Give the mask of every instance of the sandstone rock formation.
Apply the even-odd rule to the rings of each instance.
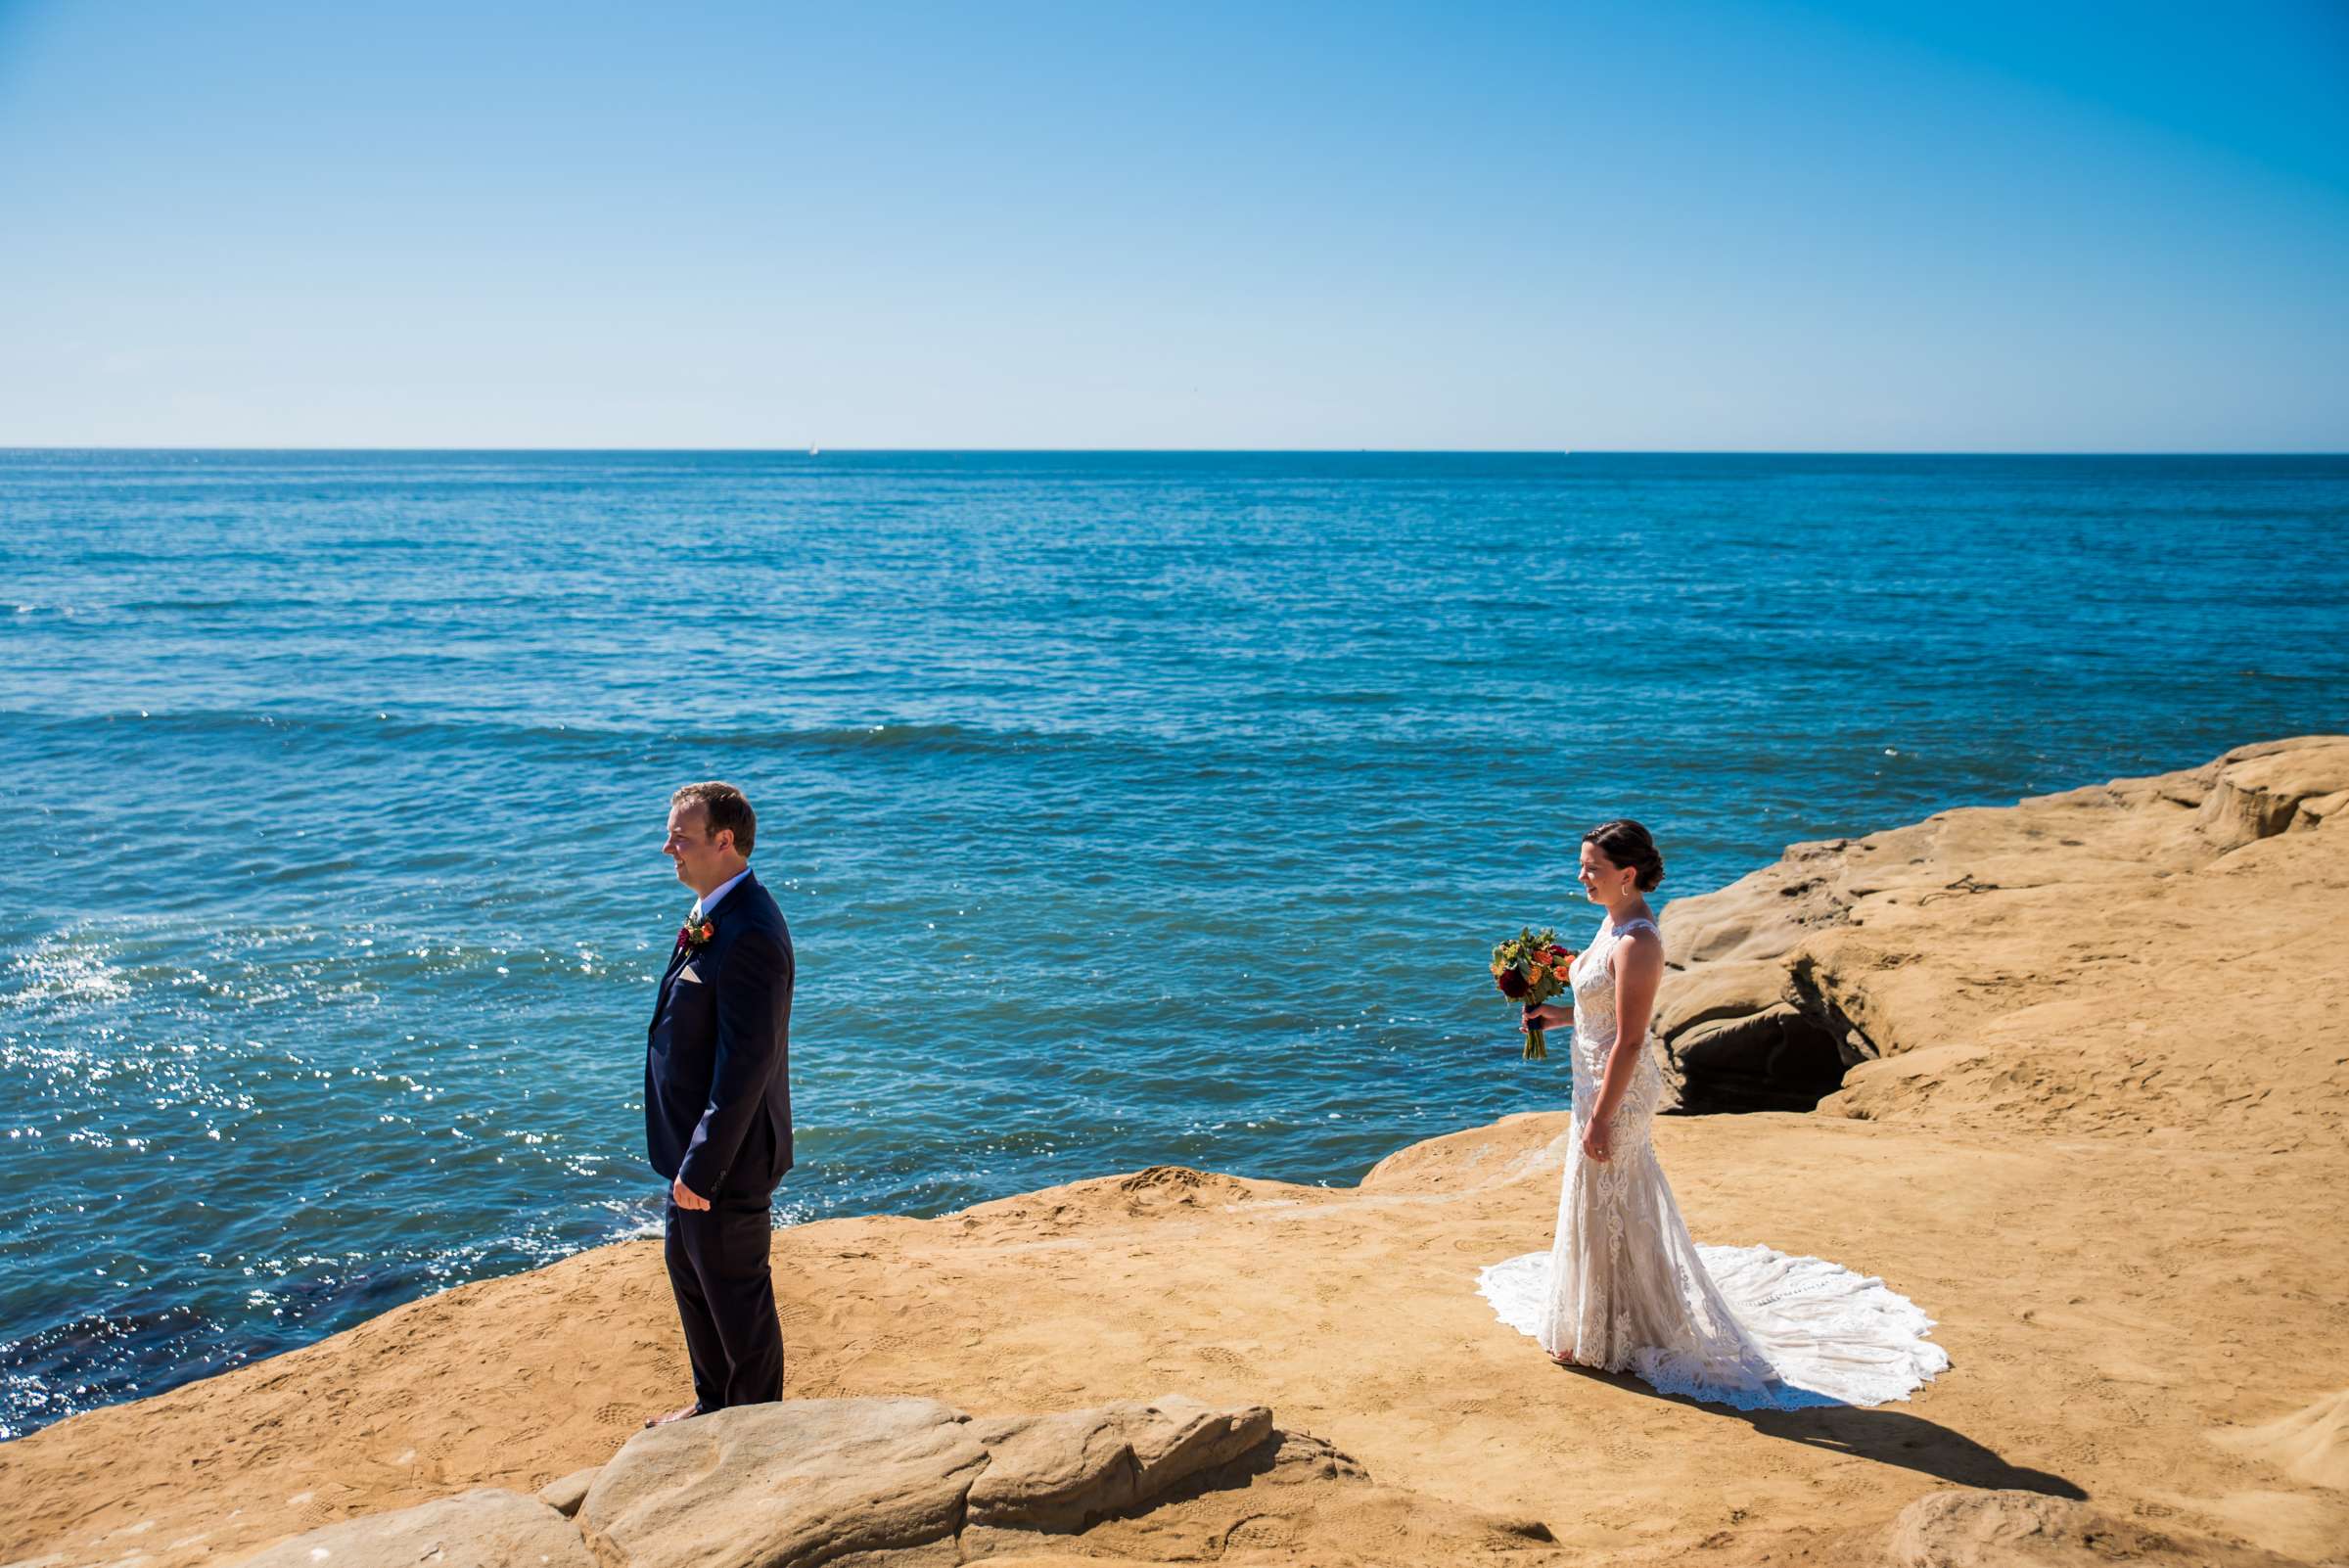
[[[568,1518],[576,1516],[601,1467],[587,1467],[573,1472],[548,1483],[537,1491],[536,1498]]]
[[[2181,897],[2192,875],[2280,834],[2312,832],[2349,806],[2349,738],[2309,737],[2242,747],[2197,768],[2026,800],[2013,808],[1959,808],[1867,837],[1792,845],[1779,861],[1715,893],[1671,901],[1662,919],[1671,968],[1655,1026],[1682,1110],[1807,1109],[1838,1090],[1848,1070],[1914,1051],[1945,1051],[1929,1065],[1938,1074],[1979,1057],[1983,1023],[2056,989],[2142,981],[2149,962],[2193,955],[2164,950],[2165,904]],[[1845,1115],[1886,1115],[1906,1096],[1869,1090],[1826,1107]],[[2080,932],[2111,932],[2110,937],[2051,945],[2048,913],[2071,908]],[[1889,1072],[1867,1082],[1888,1086],[1904,1075]]]
[[[2182,1538],[2114,1518],[2079,1501],[2017,1491],[1935,1492],[1910,1504],[1895,1521],[1886,1552],[1887,1568],[2103,1568],[2117,1562],[2141,1564],[2145,1568],[2291,1568],[2290,1560],[2254,1547],[2190,1537]]]
[[[1277,1549],[1324,1544],[1318,1555],[1334,1562],[1348,1557],[1336,1539],[1364,1517],[1380,1518],[1382,1533],[1439,1550],[1510,1550],[1548,1541],[1539,1522],[1502,1520],[1373,1485],[1354,1461],[1313,1437],[1276,1433],[1265,1407],[1218,1407],[1174,1395],[1058,1413],[977,1418],[923,1398],[793,1401],[744,1407],[638,1433],[607,1464],[552,1482],[535,1499],[494,1489],[343,1522],[289,1539],[247,1559],[239,1568],[406,1568],[421,1561],[455,1568],[924,1568],[982,1559],[1064,1555],[1078,1537],[1109,1523],[1114,1541],[1086,1541],[1082,1554],[1147,1561],[1228,1553],[1235,1545]],[[1205,1496],[1215,1490],[1265,1495],[1240,1505]],[[1189,1503],[1159,1520],[1145,1517],[1159,1503]]]
[[[288,1540],[246,1559],[240,1568],[411,1568],[423,1562],[442,1568],[591,1568],[594,1564],[572,1522],[546,1503],[502,1490],[483,1489],[417,1506],[339,1523]]]
[[[1167,1397],[1147,1406],[1126,1404],[1053,1415],[994,1418],[980,1424],[975,1435],[990,1454],[990,1464],[970,1487],[967,1512],[974,1525],[1062,1532],[1079,1530],[1161,1495],[1193,1473],[1225,1464],[1262,1445],[1271,1434],[1271,1412],[1264,1407],[1220,1411],[1192,1400]]]
[[[2332,1394],[2275,1421],[2214,1433],[2214,1439],[2223,1446],[2264,1459],[2296,1478],[2327,1488],[2349,1491],[2349,1389]]]
[[[967,1493],[990,1459],[963,1414],[932,1400],[789,1401],[729,1410],[642,1432],[604,1466],[580,1507],[576,1522],[598,1560],[612,1568],[747,1568],[754,1564],[800,1568],[852,1553],[903,1553],[952,1540],[964,1521]]]

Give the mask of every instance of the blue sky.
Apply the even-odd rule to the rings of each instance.
[[[1500,6],[290,5],[0,0],[0,444],[1256,447],[2343,451],[2349,443],[2349,8],[2336,3]]]

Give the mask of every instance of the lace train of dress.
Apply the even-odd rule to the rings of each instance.
[[[1584,1160],[1579,1143],[1616,1035],[1610,949],[1624,933],[1652,922],[1633,921],[1618,933],[1606,924],[1571,969],[1576,1018],[1572,1052],[1575,1113],[1553,1247],[1486,1267],[1477,1285],[1502,1321],[1587,1365],[1635,1373],[1663,1392],[1752,1409],[1878,1404],[1902,1399],[1950,1364],[1945,1351],[1925,1337],[1934,1323],[1921,1310],[1880,1282],[1818,1258],[1788,1256],[1766,1247],[1697,1246],[1689,1236],[1650,1141],[1650,1124],[1662,1099],[1662,1071],[1644,1055],[1614,1120],[1611,1159],[1603,1164]]]

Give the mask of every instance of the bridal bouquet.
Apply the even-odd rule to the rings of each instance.
[[[1560,943],[1554,930],[1546,927],[1539,933],[1523,928],[1518,936],[1495,945],[1490,969],[1501,993],[1528,1008],[1571,991],[1567,970],[1575,955]],[[1543,1029],[1532,1026],[1526,1031],[1523,1060],[1546,1059]]]

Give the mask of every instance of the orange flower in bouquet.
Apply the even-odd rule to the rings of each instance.
[[[1554,929],[1544,928],[1539,934],[1529,929],[1494,946],[1490,970],[1500,992],[1528,1011],[1572,989],[1567,972],[1576,954],[1561,944]],[[1544,1029],[1529,1025],[1525,1033],[1523,1060],[1546,1059]]]

